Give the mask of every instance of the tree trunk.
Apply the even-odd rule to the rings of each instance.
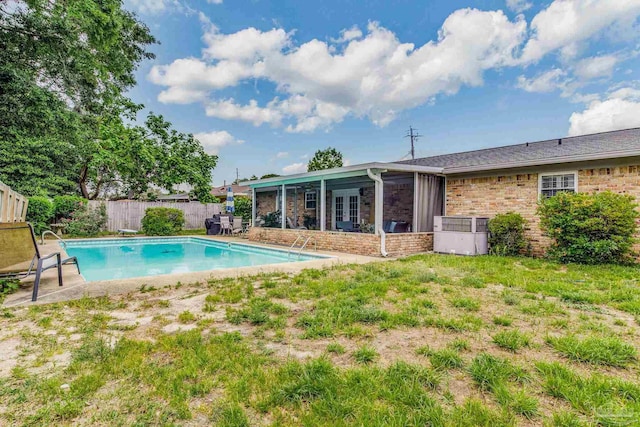
[[[89,194],[86,183],[87,176],[88,170],[86,165],[82,167],[80,175],[79,184],[80,190],[83,198],[88,199],[89,199]]]

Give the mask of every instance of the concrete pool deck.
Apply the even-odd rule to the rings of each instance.
[[[257,275],[267,273],[279,272],[293,274],[298,273],[305,269],[327,267],[346,264],[361,264],[385,260],[385,258],[372,257],[324,251],[305,250],[304,253],[325,255],[329,257],[305,261],[288,262],[284,263],[213,270],[102,281],[86,282],[74,265],[63,265],[63,273],[64,287],[59,287],[57,281],[57,274],[54,268],[44,272],[41,279],[38,298],[36,302],[31,301],[33,287],[34,275],[22,280],[18,291],[6,297],[2,307],[10,307],[33,304],[43,304],[78,299],[85,296],[92,297],[121,294],[139,290],[144,286],[158,288],[179,283],[201,282],[214,279]],[[283,246],[264,244],[256,244],[237,237],[230,237],[193,235],[195,236],[175,236],[179,237],[190,237],[207,238],[218,241],[236,243],[241,243],[251,246],[283,250]],[[57,241],[50,240],[39,246],[41,254],[45,255],[55,252],[61,252],[65,258],[67,254]],[[136,237],[122,237],[123,241],[136,239]],[[82,261],[79,267],[82,271]]]

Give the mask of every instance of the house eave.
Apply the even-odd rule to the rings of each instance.
[[[383,171],[408,172],[414,172],[434,174],[442,174],[444,168],[394,163],[372,162],[374,163],[368,163],[310,172],[257,180],[240,182],[240,185],[244,185],[256,188],[307,182],[319,181],[323,179],[337,179],[363,175],[367,175],[367,170],[373,170],[377,172]]]
[[[444,168],[444,174],[449,175],[480,172],[499,170],[515,169],[519,168],[552,165],[557,164],[583,162],[598,160],[616,159],[628,157],[640,157],[640,151],[636,150],[623,150],[604,153],[598,153],[581,155],[557,157],[553,158],[502,163],[498,164],[470,166]]]

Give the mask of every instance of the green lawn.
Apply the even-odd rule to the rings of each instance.
[[[128,295],[6,310],[0,321],[0,425],[213,425],[466,426],[538,425],[559,426],[640,426],[640,268],[607,266],[563,266],[533,259],[426,255],[396,261],[306,271],[296,276],[270,275],[144,289]]]

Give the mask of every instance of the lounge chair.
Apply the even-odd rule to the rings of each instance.
[[[289,217],[286,218],[286,219],[288,227],[291,229],[307,230],[307,227],[301,226],[295,226],[291,218]]]
[[[229,216],[221,216],[220,219],[220,234],[223,234],[232,233],[232,227],[231,222]]]
[[[32,225],[24,223],[0,223],[0,278],[16,278],[23,279],[35,273],[35,279],[32,297],[32,301],[36,301],[42,272],[52,268],[58,268],[58,285],[63,287],[62,264],[75,264],[80,274],[80,269],[76,257],[62,259],[59,252],[54,253],[41,257],[36,241]]]

